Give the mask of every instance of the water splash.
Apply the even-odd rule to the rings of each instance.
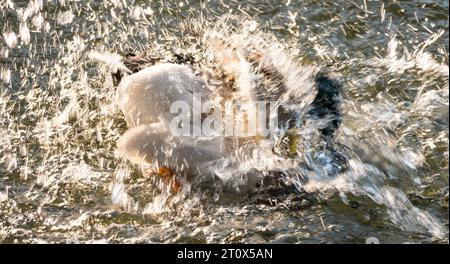
[[[237,58],[237,63],[227,70],[237,75],[243,92],[257,88],[258,75],[246,61],[246,56],[259,50],[267,64],[275,65],[286,80],[288,89],[280,101],[289,109],[301,116],[314,96],[312,77],[323,64],[337,73],[347,91],[343,106],[344,120],[336,137],[341,152],[348,158],[347,170],[330,178],[336,168],[327,166],[333,161],[318,139],[317,129],[325,123],[313,122],[294,131],[282,130],[279,138],[274,138],[272,144],[288,145],[296,141],[296,147],[286,153],[289,158],[255,146],[240,154],[236,148],[236,159],[215,165],[214,173],[227,182],[227,189],[243,191],[250,181],[257,183],[275,171],[299,190],[311,192],[332,204],[336,192],[356,200],[368,197],[378,205],[368,209],[386,211],[387,217],[380,226],[398,241],[407,241],[419,231],[443,238],[437,242],[448,242],[448,212],[443,212],[438,202],[448,194],[448,91],[448,22],[429,16],[449,7],[427,5],[412,10],[408,3],[367,3],[364,8],[351,8],[350,2],[324,9],[311,2],[287,4],[267,13],[268,6],[260,3],[223,6],[209,2],[187,4],[181,7],[168,2],[144,4],[127,1],[106,1],[101,3],[28,1],[8,1],[0,3],[0,12],[8,21],[0,20],[1,35],[0,40],[0,147],[0,208],[2,215],[0,230],[0,240],[13,243],[67,242],[66,237],[77,237],[81,243],[116,242],[232,242],[265,241],[299,242],[348,241],[348,236],[368,236],[379,227],[346,214],[333,212],[336,208],[324,205],[293,211],[275,206],[258,203],[214,205],[222,202],[220,193],[194,193],[171,197],[156,180],[146,178],[140,169],[125,163],[115,155],[115,143],[127,128],[123,118],[113,104],[114,92],[110,72],[121,67],[120,59],[112,59],[108,65],[94,64],[86,58],[87,51],[98,51],[97,55],[146,51],[151,55],[167,58],[175,51],[191,53],[208,68],[217,60],[221,46],[208,45],[222,39],[237,48],[235,54],[221,54],[222,58]],[[230,11],[243,18],[255,13],[260,17],[241,24],[218,17]],[[407,16],[397,16],[392,5],[406,5]],[[421,233],[415,241],[435,241]],[[265,80],[268,87],[275,87],[278,80]],[[303,196],[298,193],[284,204]],[[199,13],[192,15],[192,4]],[[413,200],[411,193],[422,198]],[[299,138],[291,142],[292,134]]]

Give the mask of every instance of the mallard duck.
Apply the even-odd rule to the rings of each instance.
[[[162,174],[160,168],[167,172],[169,167],[172,172],[176,171],[178,175],[189,177],[203,172],[205,163],[222,158],[227,155],[224,151],[224,137],[194,137],[187,135],[174,136],[171,132],[170,124],[174,117],[174,113],[171,113],[171,104],[177,101],[186,102],[192,110],[195,98],[205,101],[210,99],[211,93],[202,79],[195,75],[191,68],[185,65],[169,63],[162,63],[147,67],[137,72],[122,78],[117,89],[117,97],[116,101],[119,108],[125,116],[129,128],[118,142],[118,149],[120,153],[132,162],[152,166],[156,164],[160,167],[156,172]],[[189,125],[194,127],[195,123],[191,121]]]
[[[213,92],[208,88],[207,81],[195,74],[192,64],[193,60],[188,56],[176,55],[174,60],[169,62],[159,62],[159,59],[128,54],[119,68],[113,73],[114,83],[118,85],[116,102],[119,108],[124,114],[129,128],[117,143],[119,152],[127,159],[134,163],[142,164],[148,167],[159,167],[154,170],[157,174],[173,179],[172,184],[177,190],[181,186],[180,177],[189,180],[208,172],[208,163],[232,156],[227,147],[227,138],[222,136],[212,137],[194,137],[187,135],[174,136],[170,129],[170,124],[174,116],[171,112],[171,104],[177,101],[186,102],[192,110],[194,97],[204,101],[212,100]],[[340,123],[340,106],[341,86],[326,74],[318,73],[315,79],[317,93],[305,117],[312,119],[328,118],[330,122],[326,127],[321,129],[321,133],[325,141],[329,142]],[[246,67],[259,67],[260,74],[268,76],[272,80],[277,80],[275,89],[266,95],[260,91],[236,91],[240,99],[253,101],[265,99],[276,100],[282,95],[285,89],[282,76],[266,62],[261,63],[261,55],[253,53],[244,58]],[[223,73],[226,80],[232,79],[236,82],[242,81],[233,68],[229,67]],[[190,126],[196,125],[191,121]],[[327,143],[331,150],[332,145]],[[260,98],[265,96],[271,98]]]

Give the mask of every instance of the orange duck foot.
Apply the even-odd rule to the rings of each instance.
[[[160,167],[157,171],[150,169],[149,169],[145,172],[150,173],[155,173],[160,177],[161,177],[164,183],[165,184],[171,188],[171,190],[177,193],[179,192],[182,186],[182,184],[175,174],[170,168],[166,167]]]

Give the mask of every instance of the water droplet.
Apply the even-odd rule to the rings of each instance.
[[[0,49],[0,58],[4,59],[8,58],[9,54],[9,49],[5,47],[2,47],[1,51]]]
[[[11,74],[10,70],[6,68],[2,68],[0,72],[0,77],[2,81],[6,84],[9,84],[11,76]]]
[[[71,11],[67,11],[65,12],[59,13],[57,17],[57,22],[59,25],[63,25],[70,24],[73,20],[74,16]]]
[[[30,41],[30,32],[26,23],[21,23],[20,26],[19,33],[21,40],[22,43],[24,44],[28,44]]]
[[[8,47],[13,48],[16,46],[17,42],[17,38],[16,34],[12,31],[8,31],[4,33],[3,34],[4,40]]]

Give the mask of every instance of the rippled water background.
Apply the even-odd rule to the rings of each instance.
[[[364,243],[368,237],[376,237],[383,243],[448,243],[448,1],[181,1],[177,2],[159,1],[10,1],[0,0],[0,200],[0,240],[4,243],[176,243],[191,242],[234,243]],[[154,191],[154,183],[148,182],[139,170],[117,156],[114,143],[126,129],[124,118],[113,105],[114,89],[107,67],[90,61],[85,54],[91,50],[123,54],[130,51],[147,51],[164,56],[166,52],[190,49],[195,51],[203,33],[228,14],[256,23],[259,31],[270,35],[294,54],[300,63],[326,68],[340,77],[345,91],[344,122],[337,135],[338,140],[350,149],[353,173],[340,177],[335,181],[314,181],[303,187],[308,191],[281,197],[279,201],[272,201],[270,193],[224,202],[208,202],[196,195],[168,200]],[[374,180],[382,172],[388,177],[380,182]]]

